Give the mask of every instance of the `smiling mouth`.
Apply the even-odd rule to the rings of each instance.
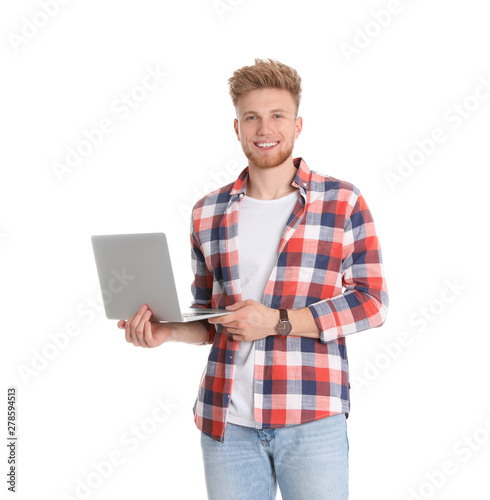
[[[276,142],[255,142],[254,145],[258,147],[260,149],[270,149],[274,147],[278,144],[279,144],[279,141],[274,141]]]

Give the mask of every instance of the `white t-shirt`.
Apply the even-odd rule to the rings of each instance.
[[[243,300],[251,299],[261,302],[264,290],[276,261],[280,241],[287,222],[298,199],[299,191],[297,190],[291,194],[278,199],[270,200],[260,200],[245,196],[240,202],[238,233],[239,257],[239,273],[241,284]],[[254,368],[254,342],[241,341],[239,349],[235,354],[235,372],[228,412],[227,422],[255,428],[253,392]]]

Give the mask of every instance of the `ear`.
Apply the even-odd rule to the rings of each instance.
[[[238,121],[235,117],[234,122],[234,126],[235,132],[237,136],[238,141],[240,141],[239,131],[238,126]]]
[[[302,117],[298,117],[296,120],[295,127],[295,138],[296,140],[299,136],[302,130],[303,122]]]

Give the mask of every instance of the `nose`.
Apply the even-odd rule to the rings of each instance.
[[[266,135],[271,135],[273,132],[271,121],[269,118],[262,118],[259,123],[259,126],[257,130],[257,134],[259,135],[268,136]]]

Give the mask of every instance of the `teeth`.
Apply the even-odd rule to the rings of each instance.
[[[269,143],[258,143],[256,144],[260,147],[271,147],[279,143],[275,142],[271,142]]]

